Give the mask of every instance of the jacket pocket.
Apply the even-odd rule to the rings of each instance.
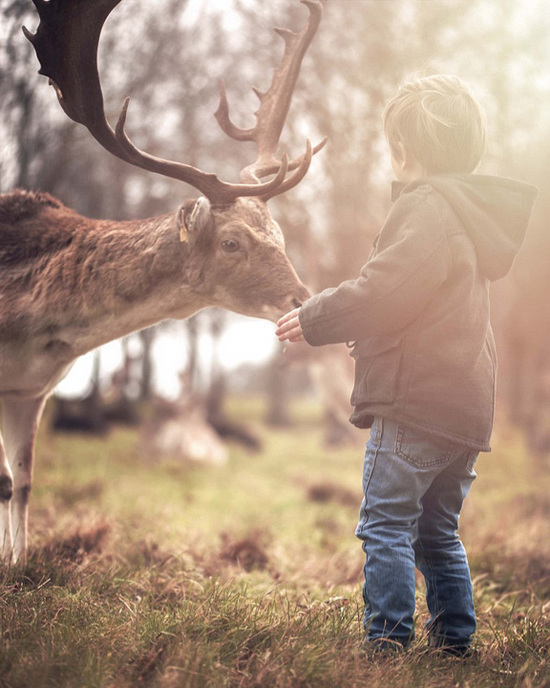
[[[394,401],[397,394],[399,373],[401,366],[403,347],[403,336],[399,335],[378,337],[357,341],[350,352],[355,361],[355,382],[350,401],[353,406],[375,402],[390,403]]]

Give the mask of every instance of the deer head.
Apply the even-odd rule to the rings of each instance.
[[[197,200],[187,200],[178,213],[179,230],[190,250],[186,279],[193,290],[211,303],[247,315],[259,316],[275,321],[279,313],[297,306],[309,297],[309,293],[299,280],[284,251],[283,235],[278,225],[270,216],[265,203],[254,197],[237,198],[229,207],[213,207],[207,199],[202,197]]]
[[[266,93],[254,89],[260,100],[256,125],[249,129],[239,129],[230,119],[224,84],[220,83],[220,102],[215,116],[223,131],[236,140],[256,142],[258,152],[256,161],[241,170],[239,183],[229,183],[187,164],[157,158],[137,148],[128,137],[125,130],[129,99],[124,101],[116,126],[112,128],[106,119],[97,65],[97,51],[101,30],[108,15],[122,0],[33,0],[40,16],[40,23],[35,35],[24,28],[24,33],[33,45],[41,65],[39,73],[49,77],[64,111],[71,119],[84,125],[101,145],[115,156],[135,166],[188,183],[201,193],[202,197],[183,203],[177,218],[180,240],[188,244],[192,267],[189,272],[190,285],[213,303],[243,313],[274,319],[307,298],[308,292],[298,279],[284,253],[284,240],[281,230],[271,217],[266,204],[269,199],[294,187],[307,173],[313,154],[324,146],[326,138],[313,148],[308,139],[304,154],[290,161],[285,153],[278,160],[276,153],[303,57],[319,25],[323,8],[318,0],[300,0],[309,10],[309,21],[299,33],[276,28],[285,41],[284,56]]]

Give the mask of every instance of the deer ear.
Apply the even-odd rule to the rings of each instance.
[[[192,199],[185,202],[178,211],[177,216],[177,226],[181,242],[185,242],[193,239],[193,235],[195,234],[206,226],[210,217],[210,203],[206,197],[201,197],[196,200]]]

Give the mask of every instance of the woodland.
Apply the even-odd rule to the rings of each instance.
[[[272,202],[272,213],[285,232],[289,255],[303,280],[314,292],[355,275],[368,255],[370,244],[389,208],[390,162],[380,124],[384,104],[402,83],[420,74],[455,73],[468,82],[486,107],[489,126],[489,147],[478,173],[515,177],[539,186],[540,193],[528,237],[511,274],[493,287],[493,319],[500,355],[499,410],[508,421],[524,429],[537,452],[550,445],[550,311],[545,306],[550,289],[547,261],[550,254],[549,212],[550,50],[547,39],[550,13],[543,0],[521,3],[513,0],[325,0],[322,26],[304,61],[281,145],[296,155],[307,135],[316,141],[327,135],[329,144],[315,159],[305,184]],[[219,79],[225,80],[236,121],[247,127],[258,104],[251,87],[267,88],[283,44],[271,28],[277,26],[299,26],[307,12],[298,2],[257,3],[250,0],[203,3],[186,0],[160,0],[153,5],[139,0],[125,0],[108,19],[100,46],[99,61],[108,117],[115,122],[123,97],[131,96],[130,134],[140,147],[168,158],[189,162],[231,180],[251,156],[249,145],[229,140],[218,128],[212,116],[217,104]],[[145,217],[169,211],[197,193],[178,182],[133,168],[105,153],[83,128],[66,118],[45,78],[38,75],[35,53],[20,31],[23,24],[34,31],[38,20],[31,1],[9,0],[2,7],[0,66],[0,133],[2,140],[0,191],[18,187],[48,191],[84,215],[117,219]],[[189,352],[185,363],[191,386],[210,387],[223,374],[223,365],[214,376],[216,352],[199,368],[200,333],[216,341],[232,317],[212,310],[178,326]],[[155,331],[141,334],[137,349],[144,362],[135,368],[141,395],[147,397],[154,384],[154,363],[150,357]],[[284,413],[283,384],[275,374],[279,389],[270,388],[274,416]]]
[[[104,371],[105,353],[94,354],[78,416],[92,419],[97,434],[56,432],[56,424],[71,400],[59,395],[49,403],[38,441],[30,525],[30,553],[24,568],[0,568],[0,688],[163,687],[322,688],[372,686],[549,688],[550,684],[550,230],[550,9],[546,0],[323,0],[324,18],[305,57],[281,143],[292,157],[302,152],[305,138],[329,140],[298,187],[270,202],[270,211],[285,233],[288,254],[302,280],[315,292],[357,274],[389,209],[392,173],[380,119],[386,101],[410,78],[437,73],[455,73],[468,82],[488,113],[489,144],[478,172],[516,178],[538,186],[539,195],[527,237],[509,276],[492,285],[492,317],[499,357],[497,412],[492,452],[479,461],[479,475],[461,520],[461,534],[470,556],[479,625],[472,662],[441,658],[427,650],[420,630],[426,615],[422,580],[418,581],[418,641],[407,656],[370,660],[361,651],[361,549],[352,534],[361,497],[360,466],[365,438],[348,430],[349,357],[331,349],[321,358],[295,358],[276,347],[266,360],[233,368],[223,363],[224,334],[245,318],[221,310],[204,310],[186,322],[167,322],[119,342],[119,365],[115,373]],[[273,26],[300,27],[308,14],[298,0],[123,0],[106,22],[98,55],[107,116],[114,124],[125,96],[132,97],[126,129],[137,146],[161,157],[187,162],[232,181],[255,152],[223,134],[214,120],[220,79],[224,79],[234,121],[251,127],[257,102],[252,86],[266,89],[283,48]],[[32,0],[2,0],[0,7],[0,193],[18,188],[46,190],[85,216],[123,220],[172,212],[198,192],[180,183],[139,170],[107,154],[83,128],[65,117],[20,27],[35,31],[38,21]],[[217,440],[210,452],[223,451],[207,466],[165,455],[150,441],[159,422],[175,416],[196,430],[206,419]],[[174,398],[162,397],[155,346],[168,333],[179,344],[166,357],[178,390]],[[119,423],[110,423],[107,410],[116,391]]]

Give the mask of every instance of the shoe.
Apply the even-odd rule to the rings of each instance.
[[[470,645],[465,643],[447,643],[442,639],[438,639],[431,636],[428,641],[429,647],[439,651],[443,655],[455,657],[463,659],[469,659],[477,655],[478,651]]]
[[[470,646],[462,645],[443,645],[438,648],[442,653],[448,656],[456,657],[462,659],[470,659],[475,657],[478,655],[478,651]]]
[[[370,656],[376,657],[383,656],[395,656],[403,653],[407,650],[405,646],[402,642],[389,638],[373,638],[371,639],[367,638],[362,645],[362,649]]]

